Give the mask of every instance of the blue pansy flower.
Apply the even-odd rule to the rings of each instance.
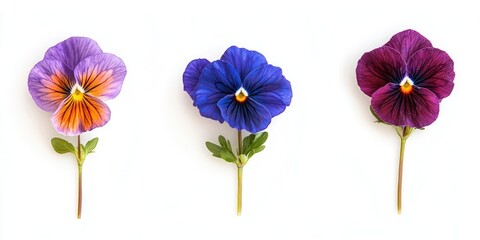
[[[223,123],[225,121],[233,128],[254,133],[264,130],[270,123],[272,118],[282,113],[291,102],[292,96],[291,83],[282,75],[282,69],[269,64],[264,56],[258,52],[232,46],[226,50],[220,60],[211,62],[205,59],[197,59],[190,62],[186,68],[183,76],[184,90],[191,96],[201,115]]]

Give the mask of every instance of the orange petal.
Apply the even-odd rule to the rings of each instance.
[[[77,135],[104,125],[110,120],[110,110],[107,105],[97,98],[84,93],[80,96],[78,95],[71,95],[63,102],[55,113],[50,117],[55,128],[59,133],[70,136]]]
[[[122,60],[114,55],[104,53],[106,54],[98,54],[87,58],[81,61],[74,71],[75,78],[76,78],[81,86],[89,95],[105,100],[111,99],[117,96],[121,89],[126,73],[126,69]]]
[[[71,88],[75,83],[73,76],[69,78],[68,75],[69,70],[64,67],[60,62],[51,60],[44,60],[40,62],[31,70],[28,82],[29,90],[34,100],[40,108],[49,112],[53,112],[58,108],[61,103],[70,93]]]

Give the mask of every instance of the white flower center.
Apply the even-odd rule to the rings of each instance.
[[[83,95],[85,91],[84,90],[77,82],[72,89],[71,92],[71,94],[73,98],[73,100],[77,101],[83,99]]]
[[[236,101],[237,101],[241,103],[245,101],[248,97],[248,92],[242,87],[241,87],[236,91],[235,95]]]
[[[407,76],[401,81],[400,86],[400,90],[405,94],[409,94],[413,89],[413,87],[412,87],[414,84],[412,80]]]

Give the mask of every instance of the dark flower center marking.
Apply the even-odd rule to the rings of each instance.
[[[414,84],[412,80],[411,80],[407,75],[402,81],[400,84],[400,89],[404,94],[408,94],[413,90],[413,86]]]
[[[79,101],[83,99],[84,91],[82,87],[77,84],[72,88],[71,94],[73,98],[74,101]]]
[[[242,103],[247,100],[248,96],[248,93],[243,87],[239,87],[241,88],[237,90],[235,94],[235,98],[237,102]]]

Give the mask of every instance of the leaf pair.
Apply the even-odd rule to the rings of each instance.
[[[242,154],[246,155],[248,159],[252,157],[255,154],[264,150],[266,148],[263,144],[267,141],[268,137],[268,132],[262,132],[255,134],[251,134],[243,139],[243,145]]]
[[[233,153],[230,141],[225,139],[225,137],[221,135],[219,135],[218,140],[220,144],[220,145],[215,144],[210,142],[206,142],[206,145],[209,151],[212,152],[213,156],[216,157],[221,158],[228,162],[236,162],[237,160],[236,156]]]
[[[219,145],[207,141],[206,144],[207,149],[211,152],[214,157],[221,158],[228,162],[236,163],[240,167],[244,166],[253,155],[265,149],[264,143],[265,143],[268,137],[268,132],[261,132],[263,133],[251,134],[243,139],[242,142],[243,144],[242,149],[237,149],[237,157],[233,152],[230,141],[226,139],[221,135],[218,137]]]
[[[76,158],[79,165],[81,166],[85,160],[87,155],[93,152],[98,142],[98,138],[94,138],[89,141],[85,145],[81,144],[80,145],[80,157],[79,159],[78,149],[74,147],[74,145],[67,141],[63,139],[59,138],[52,138],[51,141],[52,146],[57,153],[61,154],[70,153],[74,154]]]

